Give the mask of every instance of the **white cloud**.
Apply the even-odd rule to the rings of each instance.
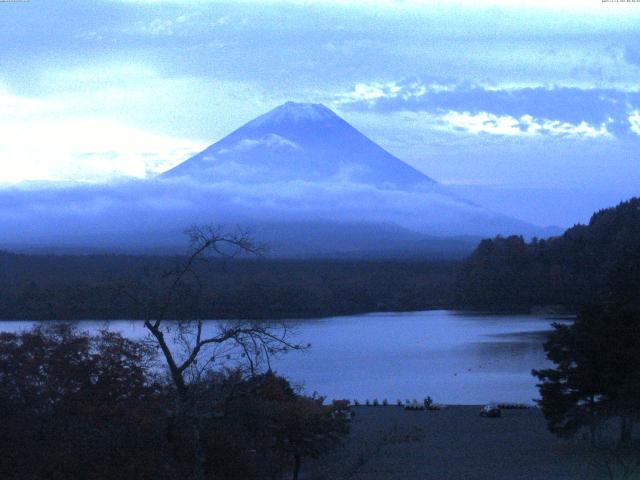
[[[630,130],[635,133],[635,134],[640,136],[640,110],[636,110],[632,112],[631,113],[628,118],[630,126]]]
[[[69,118],[88,117],[106,118],[171,136],[197,137],[209,140],[220,138],[244,123],[273,107],[280,99],[274,101],[269,93],[257,83],[246,81],[224,80],[185,75],[172,75],[146,63],[120,61],[99,63],[75,68],[45,70],[37,84],[38,94],[48,101],[56,101],[60,107],[59,113]],[[5,114],[0,110],[0,119]]]
[[[361,101],[370,103],[382,98],[394,98],[403,89],[394,82],[385,83],[381,82],[374,82],[372,83],[360,83],[356,84],[353,91],[342,96],[339,100],[340,103],[347,103]]]
[[[350,92],[337,95],[333,105],[355,113],[371,112],[381,118],[388,119],[394,113],[419,113],[421,117],[419,121],[421,128],[433,132],[454,131],[472,134],[490,134],[496,136],[552,136],[560,138],[606,138],[623,140],[628,133],[621,126],[628,121],[630,133],[638,133],[640,129],[637,111],[638,95],[637,86],[630,90],[610,88],[581,88],[576,86],[496,84],[491,85],[475,84],[450,84],[417,80],[409,81],[359,83]]]
[[[442,116],[442,121],[455,128],[461,129],[473,134],[486,133],[497,135],[518,135],[523,133],[519,128],[519,121],[513,117],[507,116],[499,116],[485,112],[473,115],[467,112],[459,112],[451,111]]]
[[[257,139],[244,139],[229,147],[217,150],[219,154],[226,154],[230,152],[251,150],[264,147],[269,148],[281,148],[300,149],[301,147],[294,142],[276,134],[269,134]]]
[[[405,100],[422,97],[430,93],[436,93],[454,90],[454,86],[436,82],[426,83],[419,81],[408,82],[401,85],[394,81],[384,82],[357,83],[352,91],[338,96],[335,102],[337,105],[364,102],[370,105],[375,104],[377,100],[388,99],[401,98]]]
[[[186,77],[165,77],[145,63],[99,63],[89,67],[43,71],[40,83],[33,79],[38,91],[38,97],[18,96],[0,83],[0,159],[3,167],[0,173],[0,182],[18,182],[26,180],[61,180],[96,181],[121,176],[146,177],[172,167],[270,107],[271,103],[262,106],[263,99],[255,100],[261,90],[240,82],[227,82]],[[221,105],[234,103],[234,109],[219,120],[217,113]],[[192,102],[193,94],[207,102]]]
[[[0,128],[3,134],[0,140],[0,182],[8,183],[30,180],[67,180],[90,181],[103,180],[116,176],[129,176],[143,178],[175,165],[204,146],[200,142],[187,139],[151,133],[116,121],[93,117],[71,117],[65,114],[65,104],[57,100],[30,99],[12,95],[0,89]]]
[[[603,124],[598,127],[593,126],[584,121],[583,121],[578,124],[574,124],[558,121],[544,120],[540,126],[540,130],[554,135],[558,135],[581,136],[590,138],[605,137],[611,136],[605,124]]]
[[[32,115],[40,115],[54,110],[60,108],[59,102],[46,101],[39,99],[28,98],[10,94],[8,91],[0,86],[0,115],[4,118],[13,120],[17,119],[26,118]]]
[[[4,166],[0,175],[0,182],[17,182],[27,180],[57,180],[100,181],[121,176],[143,178],[151,176],[174,166],[202,148],[202,144],[186,139],[169,137],[150,133],[107,120],[91,119],[78,119],[59,122],[48,121],[7,124],[0,124],[5,135],[0,147],[0,163]]]
[[[254,223],[319,220],[396,223],[415,230],[442,234],[447,233],[494,232],[496,227],[491,223],[492,213],[437,191],[408,191],[377,188],[371,185],[351,182],[348,178],[333,178],[325,181],[313,182],[298,180],[267,182],[258,184],[232,180],[201,183],[186,179],[172,179],[153,181],[130,180],[111,183],[86,185],[70,184],[37,186],[25,185],[0,188],[0,204],[12,207],[0,210],[0,242],[11,243],[23,240],[27,231],[33,237],[51,241],[61,235],[75,242],[106,233],[111,238],[126,239],[142,232],[148,242],[147,224],[153,231],[178,232],[188,224],[210,222],[233,225]]]
[[[524,115],[518,118],[506,115],[499,116],[486,112],[475,113],[450,111],[441,117],[441,121],[446,125],[474,134],[485,133],[495,135],[505,135],[512,136],[548,134],[554,136],[566,136],[592,138],[605,137],[612,137],[605,124],[596,127],[584,121],[577,124],[546,119],[542,120],[535,119],[530,115]]]

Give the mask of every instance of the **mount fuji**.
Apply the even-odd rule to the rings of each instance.
[[[200,153],[164,174],[164,177],[188,177],[208,182],[229,180],[256,183],[263,183],[292,180],[311,182],[349,182],[370,185],[377,188],[406,190],[421,189],[429,190],[438,184],[430,178],[400,160],[370,140],[324,105],[288,102],[251,121]]]
[[[396,238],[401,237],[400,230],[405,231],[407,239],[416,233],[431,236],[482,236],[500,234],[544,235],[550,233],[542,228],[490,211],[464,199],[380,147],[324,105],[288,102],[251,121],[183,163],[161,175],[162,180],[184,179],[209,186],[236,184],[243,185],[248,201],[240,194],[235,197],[238,202],[253,205],[254,217],[245,220],[275,240],[288,236],[282,232],[296,223],[294,230],[320,231],[326,232],[334,229],[352,232],[346,236],[355,239],[354,224],[366,225],[368,234],[362,235],[371,239],[373,225],[377,225],[381,234],[391,228]],[[387,246],[390,235],[383,235]],[[342,223],[331,227],[326,225],[336,222]],[[246,219],[246,212],[237,214]]]
[[[58,247],[107,251],[183,251],[184,229],[193,224],[239,225],[249,230],[258,242],[266,243],[274,256],[310,256],[391,257],[463,255],[471,251],[480,236],[518,234],[541,237],[556,233],[489,210],[466,200],[383,149],[323,105],[289,102],[253,120],[171,170],[149,180],[132,180],[98,185],[48,186],[0,191],[0,205],[12,206],[0,210],[0,246],[25,245],[25,237],[35,247]]]

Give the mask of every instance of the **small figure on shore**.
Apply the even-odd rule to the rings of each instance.
[[[432,408],[433,404],[433,400],[430,396],[426,396],[428,397],[424,399],[424,405],[425,409],[429,410]]]

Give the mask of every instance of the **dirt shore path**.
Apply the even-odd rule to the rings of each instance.
[[[453,406],[439,412],[406,411],[398,406],[381,407],[357,407],[351,436],[343,448],[318,462],[308,464],[303,478],[310,480],[459,480],[566,480],[598,478],[590,467],[574,453],[574,444],[561,441],[548,432],[541,412],[537,409],[502,411],[502,418],[484,418],[479,416],[480,406]]]

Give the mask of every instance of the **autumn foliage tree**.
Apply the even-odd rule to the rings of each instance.
[[[255,451],[264,461],[251,464],[260,468],[260,475],[264,478],[277,478],[283,469],[290,465],[294,480],[297,479],[304,458],[317,458],[338,446],[349,432],[348,423],[344,416],[335,416],[333,406],[324,404],[322,397],[301,395],[294,390],[287,380],[269,371],[238,382],[233,380],[233,376],[227,378],[227,389],[229,393],[222,417],[210,421],[211,431],[218,429],[218,435],[209,436],[208,453],[208,471],[216,472],[223,478],[231,478],[229,458],[245,458]],[[236,425],[239,422],[247,426],[248,437],[238,438]],[[230,432],[236,431],[236,435],[220,435],[223,431]],[[244,478],[250,478],[250,472],[244,471]]]
[[[2,434],[0,438],[0,477],[8,479],[35,479],[92,478],[96,480],[118,478],[126,479],[163,478],[157,468],[161,455],[162,428],[158,421],[161,411],[159,386],[148,369],[152,354],[144,345],[127,339],[116,333],[104,331],[93,337],[66,324],[56,324],[20,333],[0,333],[0,413]]]
[[[185,441],[194,426],[175,414],[175,387],[164,382],[154,366],[155,349],[143,342],[129,340],[114,332],[104,331],[92,336],[67,324],[53,324],[18,333],[0,333],[0,457],[0,479],[58,480],[167,479],[182,478],[195,462],[193,445]],[[332,409],[315,397],[306,397],[296,392],[287,381],[271,372],[247,376],[241,370],[223,371],[209,370],[188,385],[200,435],[204,478],[241,479],[276,479],[307,456],[317,456],[335,447],[347,432],[345,420],[332,417]]]

